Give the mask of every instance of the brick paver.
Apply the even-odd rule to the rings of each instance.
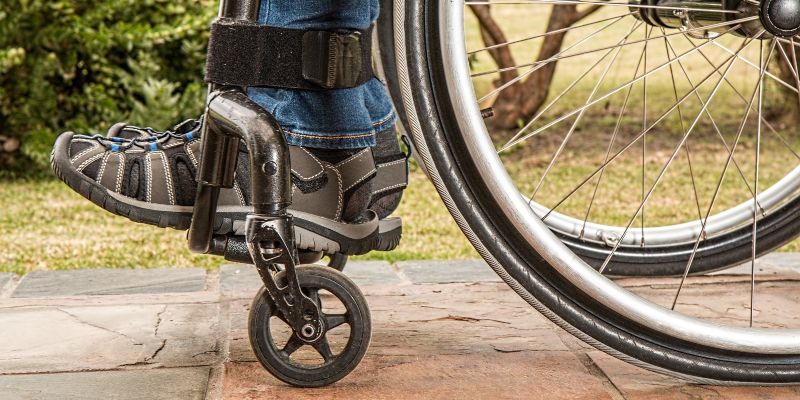
[[[493,281],[498,282],[502,280],[483,261],[473,260],[451,261],[426,261],[422,262],[414,261],[401,262],[397,264],[399,271],[408,278],[411,282],[420,284],[431,283],[465,283],[479,281]]]
[[[3,296],[8,289],[10,285],[12,279],[12,275],[10,274],[4,273],[0,273],[0,297],[4,297]]]
[[[202,270],[166,270],[144,271],[93,270],[69,272],[41,272],[24,278],[10,296],[3,299],[2,290],[13,288],[3,274],[0,280],[0,399],[161,399],[280,399],[343,398],[352,399],[481,398],[504,399],[639,399],[745,398],[762,399],[800,398],[798,387],[720,387],[695,385],[646,371],[604,355],[559,329],[525,303],[479,261],[449,262],[352,262],[345,270],[366,293],[374,321],[372,346],[359,369],[337,385],[313,390],[294,389],[275,380],[255,361],[246,329],[250,300],[261,285],[252,266],[231,264],[209,274]],[[710,277],[691,277],[679,306],[708,317],[744,322],[746,305],[737,293],[749,283],[749,268],[743,267]],[[796,293],[800,280],[800,254],[779,254],[766,257],[757,264],[760,276],[758,316],[765,322],[771,313],[785,322],[797,317]],[[659,302],[668,302],[678,283],[675,279],[632,279],[618,282]]]
[[[142,399],[155,400],[200,400],[205,398],[210,368],[172,368],[125,371],[108,371],[35,375],[12,375],[0,376],[0,398],[33,400],[46,399],[73,400],[138,400]]]
[[[50,296],[106,295],[169,293],[190,292],[201,291],[205,289],[205,271],[201,269],[166,269],[144,270],[108,269],[59,271],[38,271],[27,274],[13,293],[13,297],[22,298]]]

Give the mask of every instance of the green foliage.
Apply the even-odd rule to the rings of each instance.
[[[201,0],[3,0],[0,6],[0,135],[22,139],[22,152],[27,160],[37,165],[46,165],[53,141],[60,131],[103,132],[112,124],[119,121],[164,129],[181,119],[198,115],[202,109],[204,84],[202,80],[209,25],[216,12],[217,1]]]

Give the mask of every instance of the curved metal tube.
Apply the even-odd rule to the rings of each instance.
[[[208,253],[212,250],[212,238],[217,199],[220,187],[233,187],[233,179],[240,140],[244,141],[249,154],[252,201],[255,215],[274,217],[285,215],[286,209],[291,203],[291,174],[288,145],[275,118],[247,97],[240,89],[211,93],[204,123],[204,147],[198,174],[199,183],[192,224],[189,233],[189,247],[193,252]]]

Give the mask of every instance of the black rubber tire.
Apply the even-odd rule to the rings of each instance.
[[[800,356],[747,354],[721,350],[683,341],[643,326],[599,304],[565,279],[539,254],[526,244],[510,219],[501,212],[480,176],[457,127],[456,115],[450,102],[442,69],[442,53],[439,41],[438,0],[405,1],[406,41],[408,79],[414,94],[416,113],[441,191],[453,201],[448,205],[456,218],[462,222],[462,228],[491,265],[502,269],[508,274],[509,282],[519,294],[552,320],[578,337],[615,356],[650,369],[705,382],[772,383],[800,382]]]
[[[277,311],[266,289],[262,287],[254,299],[250,309],[249,320],[250,342],[258,360],[271,374],[282,381],[295,386],[308,388],[325,386],[341,380],[354,370],[366,354],[371,338],[371,316],[365,297],[357,286],[343,274],[329,267],[316,265],[296,266],[297,277],[302,289],[324,289],[338,298],[347,309],[350,327],[350,336],[344,350],[331,361],[313,369],[296,364],[277,347],[271,337],[270,324],[271,317],[276,315]],[[276,280],[281,287],[285,284],[284,272],[276,274]]]
[[[620,247],[604,273],[615,276],[679,276],[683,274],[693,250],[694,243],[680,245],[659,247]],[[738,230],[704,240],[699,243],[698,250],[691,267],[691,275],[697,275],[725,269],[750,261],[752,254],[752,226],[746,225]],[[800,235],[800,197],[784,205],[759,221],[757,227],[757,256],[764,255],[792,241]],[[590,265],[599,268],[612,250],[607,246],[594,242],[585,241],[569,236],[558,234],[563,242]]]
[[[380,0],[380,11],[376,26],[376,31],[378,39],[378,45],[379,56],[384,74],[383,79],[389,92],[402,129],[407,130],[409,125],[406,110],[403,103],[397,71],[394,42],[394,0]]]

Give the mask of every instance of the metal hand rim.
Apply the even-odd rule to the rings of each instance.
[[[514,224],[523,239],[564,277],[587,295],[600,303],[642,325],[670,336],[713,348],[756,354],[800,354],[800,329],[775,329],[730,327],[687,316],[652,303],[624,289],[592,268],[562,243],[540,219],[525,199],[521,197],[498,156],[484,124],[471,81],[464,38],[464,0],[439,0],[441,36],[445,76],[453,105],[461,117],[457,120],[463,132],[472,132],[464,137],[470,153],[499,208]]]

